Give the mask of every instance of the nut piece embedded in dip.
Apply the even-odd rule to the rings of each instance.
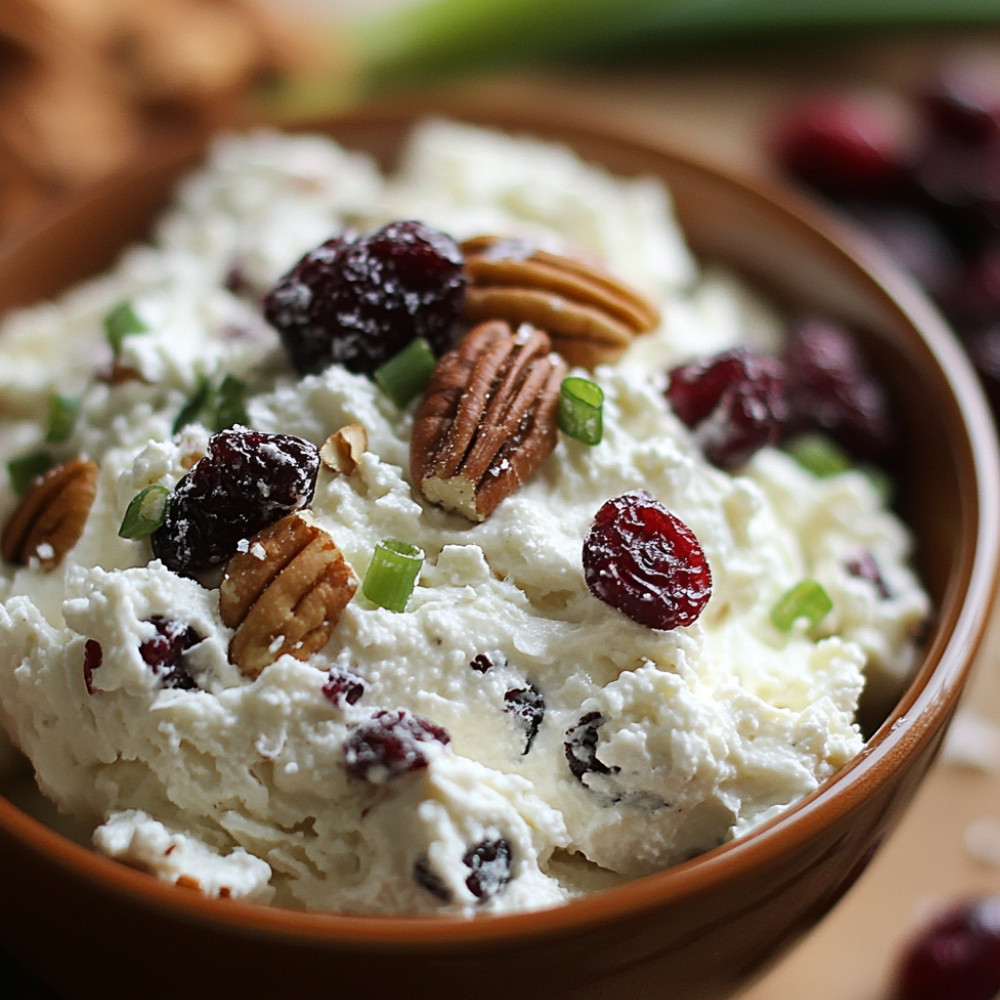
[[[862,749],[858,697],[890,705],[911,670],[929,601],[909,565],[911,538],[861,464],[877,460],[891,433],[891,412],[850,331],[830,317],[788,317],[734,275],[694,260],[657,181],[615,177],[556,146],[449,123],[417,127],[394,175],[322,137],[259,132],[220,138],[180,189],[152,244],[132,251],[102,279],[4,323],[0,388],[9,418],[1,448],[14,469],[57,469],[23,497],[0,490],[5,547],[0,614],[0,723],[35,765],[41,790],[63,810],[93,823],[95,849],[194,892],[318,910],[379,914],[480,914],[535,909],[663,868],[745,834],[811,792]],[[42,518],[64,507],[73,515],[57,530]],[[824,368],[829,343],[844,364]]]

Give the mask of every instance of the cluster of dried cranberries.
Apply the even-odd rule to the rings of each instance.
[[[903,95],[846,89],[810,96],[788,108],[777,118],[766,140],[771,159],[783,173],[845,213],[891,252],[892,258],[910,272],[936,302],[964,342],[996,412],[1000,414],[1000,91],[993,73],[968,60],[942,65],[924,84]]]
[[[738,468],[763,446],[772,445],[789,436],[808,431],[822,432],[858,459],[875,459],[883,454],[893,435],[885,391],[868,369],[852,335],[839,324],[810,316],[793,323],[781,359],[739,347],[679,366],[670,372],[665,395],[677,416],[693,431],[708,462],[727,470]]]

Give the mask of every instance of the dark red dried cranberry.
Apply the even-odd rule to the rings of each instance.
[[[970,61],[947,63],[939,68],[932,78],[916,96],[916,103],[926,132],[974,144],[988,142],[1000,136],[1000,92],[994,74],[989,78],[978,70]]]
[[[814,95],[787,109],[772,128],[768,141],[772,158],[787,175],[832,198],[876,196],[889,190],[897,183],[905,156],[900,123],[889,111],[884,103],[867,94],[846,92]]]
[[[264,315],[277,330],[294,367],[302,374],[320,371],[336,362],[355,372],[370,373],[418,337],[424,337],[437,355],[451,347],[453,326],[464,305],[466,278],[462,253],[452,238],[417,221],[398,221],[362,238],[353,234],[333,238],[304,256],[264,297]]]
[[[413,877],[416,882],[442,903],[449,903],[452,898],[452,893],[439,874],[431,867],[429,859],[421,856],[413,865]]]
[[[957,905],[936,918],[917,935],[903,953],[896,973],[893,1000],[993,1000],[1000,991],[1000,897],[992,896],[973,900]]]
[[[102,665],[103,651],[100,643],[96,640],[88,639],[85,644],[83,672],[87,693],[92,695],[96,692],[93,683],[93,673]]]
[[[594,595],[640,624],[656,629],[667,630],[692,624],[700,615],[711,594],[712,584],[710,569],[700,544],[688,527],[645,491],[634,491],[607,501],[598,512],[583,545],[583,565],[586,582]]]
[[[826,320],[810,318],[797,323],[791,331],[784,356],[786,392],[788,404],[788,430],[790,434],[813,430],[827,434],[857,459],[875,459],[884,453],[894,435],[886,393],[870,372],[852,336],[842,327]]]
[[[846,567],[849,573],[857,578],[866,580],[873,584],[880,598],[885,600],[891,597],[891,591],[884,579],[873,555],[867,549],[847,562]]]
[[[487,653],[478,653],[470,662],[470,667],[477,672],[482,673],[488,672],[494,665],[493,659]]]
[[[600,712],[595,711],[583,715],[576,724],[565,732],[564,751],[571,773],[582,782],[587,774],[613,775],[621,770],[616,766],[610,767],[598,759],[597,752],[599,735],[598,731],[605,721]]]
[[[973,251],[986,238],[995,233],[1000,223],[1000,136],[993,136],[986,142],[968,142],[948,136],[931,134],[915,155],[909,167],[909,177],[916,203],[942,226],[963,252]]]
[[[505,712],[511,714],[525,733],[526,738],[522,755],[528,753],[542,723],[545,713],[544,697],[535,685],[529,683],[526,687],[514,688],[504,692]]]
[[[954,277],[942,300],[942,308],[953,324],[960,330],[978,329],[1000,320],[1000,240],[991,240],[978,251]]]
[[[191,574],[226,561],[236,552],[238,544],[286,515],[307,506],[312,501],[319,465],[319,452],[312,443],[291,435],[269,434],[237,427],[221,431],[210,438],[207,452],[179,482],[168,501],[164,523],[152,534],[153,553],[170,569],[182,574]]]
[[[754,353],[740,346],[678,367],[670,372],[666,396],[679,418],[693,431],[706,459],[719,468],[734,469],[743,464],[761,447],[776,443],[784,429],[785,407],[783,392],[783,367],[777,359]]]
[[[364,683],[359,677],[346,671],[331,669],[322,687],[322,694],[336,706],[351,705],[356,704],[364,693]]]
[[[443,728],[423,718],[402,710],[393,711],[381,710],[366,721],[354,727],[344,743],[345,761],[348,775],[352,778],[380,784],[426,767],[428,763],[423,744],[433,743],[447,745],[451,738]]]
[[[157,615],[148,620],[156,629],[155,635],[140,644],[139,651],[143,660],[161,680],[164,687],[177,689],[192,690],[198,686],[188,670],[185,660],[185,652],[204,639],[189,623]]]
[[[841,206],[862,229],[887,251],[894,262],[906,271],[937,301],[941,304],[962,273],[962,263],[957,251],[947,236],[930,216],[911,206],[880,202],[852,202]]]
[[[469,848],[461,860],[470,871],[465,881],[466,886],[479,902],[485,902],[499,894],[512,878],[513,849],[506,839],[485,840]],[[427,857],[421,857],[413,864],[413,879],[442,903],[449,903],[452,899],[452,893],[441,877],[432,867]]]
[[[465,881],[468,890],[481,902],[485,902],[499,894],[512,878],[512,848],[506,839],[501,838],[494,840],[485,840],[469,849],[463,857],[463,863],[472,871]]]

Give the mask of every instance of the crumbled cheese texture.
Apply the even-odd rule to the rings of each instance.
[[[614,178],[558,147],[441,121],[418,128],[398,171],[387,180],[369,159],[318,137],[256,133],[217,141],[205,166],[186,180],[150,243],[127,250],[114,270],[47,304],[11,315],[2,331],[0,451],[9,459],[41,445],[50,393],[80,393],[81,418],[57,455],[88,455],[100,464],[98,493],[81,539],[56,570],[5,567],[0,589],[0,721],[33,764],[42,793],[93,827],[95,849],[163,878],[213,894],[341,912],[470,914],[553,906],[591,888],[651,873],[745,834],[815,789],[862,748],[854,713],[865,681],[890,700],[908,674],[928,601],[907,565],[910,539],[871,478],[856,470],[817,480],[780,450],[764,449],[734,476],[709,466],[662,396],[668,366],[739,342],[773,347],[781,336],[781,318],[730,274],[698,266],[673,220],[669,195],[655,180]],[[371,228],[393,218],[419,218],[461,239],[483,233],[525,233],[549,245],[590,251],[661,306],[662,328],[640,339],[622,362],[592,374],[605,391],[604,440],[595,448],[564,437],[533,480],[478,525],[429,505],[407,479],[411,408],[400,413],[371,380],[336,366],[302,379],[294,375],[256,302],[301,254],[345,228]],[[311,512],[362,578],[379,539],[405,539],[426,553],[420,578],[403,614],[376,607],[357,591],[326,647],[303,663],[284,655],[251,681],[229,662],[216,579],[183,579],[152,558],[149,541],[121,539],[117,531],[131,497],[151,482],[173,487],[205,448],[210,432],[197,422],[174,434],[173,423],[202,380],[229,373],[247,382],[248,420],[257,430],[301,435],[319,446],[343,424],[363,425],[369,445],[351,476],[322,470]],[[696,624],[666,632],[647,629],[593,597],[584,582],[580,545],[603,501],[636,488],[646,489],[694,531],[712,567],[714,594]],[[345,741],[377,713],[401,710],[434,723],[451,741],[423,743],[427,765],[383,782],[359,779],[346,765]],[[185,655],[196,689],[167,688],[138,652],[156,616],[182,621],[204,638]],[[779,632],[768,616],[779,595],[806,576],[821,581],[835,607],[818,627]],[[149,329],[124,340],[119,361],[144,377],[113,384],[94,375],[111,362],[102,318],[126,300]],[[873,553],[892,596],[886,600],[845,566],[860,550]],[[534,689],[545,709],[534,739],[507,695]],[[322,690],[332,669],[362,682],[357,699],[331,697]],[[569,764],[594,752],[602,767],[575,776]],[[100,644],[101,664],[84,676],[87,641]],[[0,513],[17,503],[7,483],[0,485]]]

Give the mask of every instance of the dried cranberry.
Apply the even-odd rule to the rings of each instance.
[[[700,544],[688,527],[645,491],[634,491],[607,501],[598,512],[583,545],[583,563],[586,582],[594,595],[640,624],[656,629],[667,630],[692,624],[700,615],[711,594],[712,583],[710,569]]]
[[[905,155],[900,122],[890,114],[885,103],[867,94],[846,91],[813,96],[787,109],[771,131],[768,141],[772,158],[789,176],[832,198],[852,196],[872,197],[890,190],[897,182]]]
[[[237,427],[218,432],[209,440],[207,454],[181,479],[169,499],[164,522],[152,535],[153,552],[170,570],[187,575],[222,563],[234,554],[240,541],[249,538],[268,525],[311,503],[319,467],[319,452],[312,443],[291,435],[269,434]]]
[[[164,687],[187,690],[197,689],[197,685],[186,666],[185,655],[186,651],[204,639],[189,623],[157,615],[148,620],[156,628],[156,634],[140,644],[139,651],[143,660],[160,678]]]
[[[522,755],[528,753],[542,723],[545,713],[544,697],[535,685],[529,683],[526,687],[509,689],[504,695],[505,711],[511,714],[524,731],[526,738]]]
[[[494,840],[485,840],[469,849],[463,857],[463,864],[472,871],[465,881],[467,888],[480,902],[484,902],[499,894],[512,878],[512,849],[507,840],[501,838]]]
[[[93,695],[96,690],[93,685],[93,673],[102,665],[103,653],[101,644],[97,640],[89,639],[85,642],[83,671],[87,693]]]
[[[1000,897],[994,896],[972,900],[955,906],[935,919],[917,935],[902,955],[896,974],[893,1000],[992,1000],[1000,990]]]
[[[494,665],[492,658],[487,653],[478,653],[470,662],[470,667],[475,671],[481,673],[487,673]]]
[[[1000,317],[1000,240],[991,240],[973,255],[956,275],[943,297],[942,307],[950,320],[961,330],[976,329],[994,322]]]
[[[775,443],[783,432],[785,413],[782,364],[776,359],[739,347],[680,366],[671,371],[665,395],[679,418],[692,429],[707,460],[722,469],[734,469],[746,462],[761,447]]]
[[[595,711],[583,715],[576,724],[565,732],[564,751],[571,772],[581,783],[587,774],[613,775],[619,772],[620,768],[607,766],[596,756],[599,736],[598,731],[605,721],[601,713]]]
[[[887,398],[881,386],[870,373],[853,338],[846,330],[832,322],[810,318],[797,323],[791,331],[784,356],[789,433],[816,430],[827,434],[856,458],[876,459],[887,449],[892,437],[892,426]]]
[[[941,302],[962,274],[962,264],[957,251],[947,236],[931,217],[912,206],[878,202],[853,202],[841,206],[862,229],[887,251],[894,262],[910,274],[935,300]]]
[[[423,718],[402,710],[393,711],[381,710],[366,721],[355,726],[344,744],[346,768],[351,778],[380,784],[426,767],[428,763],[423,744],[434,743],[447,746],[451,738],[443,728]]]
[[[485,902],[499,894],[512,878],[513,851],[508,841],[503,838],[492,840],[485,840],[469,848],[462,858],[463,865],[471,871],[465,880],[466,886],[479,902]],[[415,881],[441,902],[448,903],[452,898],[452,893],[442,878],[432,867],[427,857],[421,857],[413,865],[413,876]]]
[[[931,133],[974,144],[988,142],[1000,136],[1000,94],[994,82],[981,74],[968,62],[951,62],[941,67],[917,96],[917,104],[926,130]]]
[[[869,582],[873,584],[880,598],[884,600],[888,599],[892,596],[890,589],[884,579],[873,555],[866,550],[847,562],[846,567],[851,575]]]
[[[466,276],[461,252],[452,238],[417,221],[398,221],[362,238],[353,234],[335,237],[304,256],[264,297],[264,315],[277,330],[293,365],[302,374],[319,371],[336,362],[355,372],[370,373],[417,337],[424,337],[437,355],[451,346],[452,328],[464,305]]]
[[[946,135],[931,134],[915,155],[909,167],[910,182],[915,194],[916,203],[942,226],[963,251],[973,250],[1000,226],[1000,136],[995,135],[982,142],[969,142]]]
[[[322,694],[336,706],[351,705],[356,704],[364,693],[364,683],[360,678],[346,671],[331,669],[322,687]]]

